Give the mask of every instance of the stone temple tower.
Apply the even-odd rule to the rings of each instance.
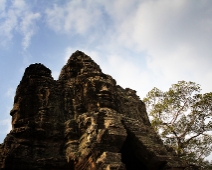
[[[10,113],[12,120],[12,129],[0,146],[0,169],[5,170],[182,170],[185,166],[173,153],[167,150],[159,137],[152,128],[147,115],[145,105],[139,98],[134,90],[128,88],[124,89],[121,86],[117,85],[115,80],[109,75],[103,73],[98,65],[88,56],[80,51],[76,51],[70,58],[67,63],[62,69],[58,80],[54,80],[51,75],[51,70],[40,64],[33,64],[26,68],[24,75],[17,88],[13,108]]]

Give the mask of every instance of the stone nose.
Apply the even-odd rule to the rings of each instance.
[[[101,90],[99,91],[101,92],[105,91],[109,91],[109,88],[106,86],[102,86]]]

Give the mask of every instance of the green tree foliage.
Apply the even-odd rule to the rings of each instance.
[[[178,156],[185,161],[190,164],[197,165],[208,169],[210,164],[204,159],[212,152],[212,120],[211,122],[212,114],[212,93],[199,94],[201,90],[199,85],[193,82],[180,81],[176,84],[173,84],[169,90],[165,92],[162,91],[157,88],[153,88],[147,95],[143,100],[146,104],[152,125],[161,137],[165,145],[173,148]]]

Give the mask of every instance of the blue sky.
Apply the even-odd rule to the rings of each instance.
[[[0,144],[11,129],[11,118],[9,113],[12,108],[15,91],[23,75],[25,68],[32,63],[42,63],[52,70],[53,76],[56,80],[62,67],[73,52],[80,50],[93,58],[100,66],[105,74],[109,74],[115,78],[118,84],[125,88],[129,87],[136,90],[141,99],[154,87],[158,87],[162,90],[166,90],[174,83],[181,80],[189,81],[193,81],[201,85],[203,93],[212,92],[212,49],[212,0],[206,0],[107,0],[53,0],[49,1],[35,0],[0,0],[0,92],[0,101],[1,105],[0,114]]]

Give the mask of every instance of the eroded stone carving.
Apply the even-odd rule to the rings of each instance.
[[[67,63],[62,69],[58,80],[53,80],[50,70],[41,64],[35,64],[31,65],[27,68],[21,81],[17,89],[14,101],[14,106],[10,113],[12,117],[12,130],[5,139],[3,144],[0,145],[0,165],[1,169],[9,170],[16,169],[54,170],[58,169],[69,170],[134,170],[147,169],[151,170],[156,169],[182,169],[185,167],[179,159],[167,151],[162,142],[151,126],[147,115],[144,103],[140,100],[135,91],[128,88],[124,89],[116,84],[116,81],[110,76],[103,73],[100,68],[90,57],[79,51],[75,51],[70,58]]]

